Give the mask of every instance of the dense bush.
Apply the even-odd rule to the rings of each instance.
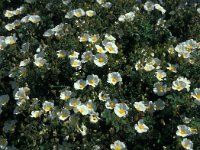
[[[157,1],[129,0],[111,0],[107,1],[101,0],[22,0],[1,0],[0,5],[0,115],[0,149],[18,149],[23,150],[42,149],[105,150],[109,149],[120,150],[159,150],[200,149],[199,135],[200,127],[200,82],[199,78],[200,68],[200,6],[198,0],[161,0]]]

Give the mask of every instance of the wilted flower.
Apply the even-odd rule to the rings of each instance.
[[[83,90],[87,84],[85,80],[79,79],[81,80],[76,81],[74,84],[74,88],[77,90]]]
[[[81,128],[78,128],[82,135],[83,136],[85,136],[87,133],[87,127],[85,125],[81,125]]]
[[[43,107],[42,107],[46,113],[47,112],[52,111],[54,108],[54,103],[46,101],[43,103]]]
[[[111,144],[110,147],[112,150],[126,150],[127,149],[125,143],[118,140],[113,143],[115,144]]]
[[[3,138],[1,135],[0,140],[0,147],[1,149],[5,149],[8,143],[6,138]]]
[[[128,113],[129,107],[124,103],[119,103],[115,105],[114,110],[115,114],[119,117],[121,118],[122,117],[126,117],[126,116]]]
[[[100,80],[98,76],[93,74],[92,75],[88,75],[86,80],[87,84],[88,85],[92,85],[90,86],[96,87],[98,84]]]
[[[148,131],[149,129],[144,123],[142,119],[138,121],[138,124],[135,124],[135,130],[139,133],[143,133]]]
[[[18,89],[14,95],[16,100],[24,100],[22,99],[26,100],[24,99],[29,99],[28,95],[30,91],[31,90],[27,87],[22,87]]]
[[[190,128],[185,125],[179,125],[177,126],[178,130],[176,131],[176,135],[179,136],[184,137],[188,136],[192,134],[190,130]]]
[[[118,73],[120,72],[111,72],[113,73],[109,73],[108,76],[107,82],[114,85],[119,82],[122,82],[122,79],[120,74]]]
[[[143,101],[139,101],[141,102],[135,102],[134,105],[135,109],[136,107],[136,110],[144,112],[146,111],[146,107]]]
[[[167,91],[167,85],[162,82],[158,82],[154,84],[153,92],[159,96],[163,96]]]
[[[99,67],[101,67],[107,64],[108,60],[108,56],[106,54],[100,53],[102,54],[96,54],[94,59],[94,63]]]

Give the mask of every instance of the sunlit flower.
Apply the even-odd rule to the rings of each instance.
[[[84,52],[81,57],[82,58],[81,62],[84,63],[88,62],[89,61],[93,60],[94,56],[92,52],[90,51],[86,51],[88,52]]]
[[[97,123],[98,122],[100,118],[99,117],[99,113],[94,112],[90,114],[90,122],[93,123]]]
[[[156,68],[152,65],[147,63],[146,65],[145,63],[144,70],[148,71],[151,71],[155,69]]]
[[[61,50],[57,51],[57,54],[58,58],[64,58],[66,56],[67,52],[64,50]]]
[[[127,149],[125,143],[118,140],[113,143],[115,144],[111,144],[110,147],[112,150],[126,150]]]
[[[79,55],[79,53],[75,51],[73,51],[68,57],[71,59],[78,59]]]
[[[172,89],[179,91],[184,90],[182,89],[186,88],[188,92],[190,90],[190,86],[191,82],[186,78],[182,77],[180,77],[175,81],[173,81]]]
[[[162,81],[164,78],[165,80],[166,74],[163,70],[157,70],[155,74],[156,78],[160,81]]]
[[[46,101],[43,103],[43,107],[42,107],[46,113],[47,112],[52,111],[54,108],[54,103]]]
[[[88,17],[92,17],[96,15],[96,12],[92,10],[88,10],[87,12],[86,10],[86,14]]]
[[[36,15],[30,15],[28,19],[30,22],[35,23],[39,23],[41,20],[40,16]]]
[[[27,66],[30,62],[30,58],[26,59],[24,59],[24,60],[20,62],[19,66],[22,67],[23,67]]]
[[[135,130],[139,133],[143,133],[148,131],[149,129],[144,123],[142,119],[140,119],[136,125],[135,123]]]
[[[28,95],[30,91],[31,90],[27,87],[22,87],[18,89],[14,95],[15,96],[15,100],[28,99],[29,99]]]
[[[57,113],[57,114],[59,117],[59,119],[63,121],[67,119],[70,115],[70,111],[66,109],[62,109],[62,111]]]
[[[5,38],[5,42],[6,44],[11,45],[16,43],[17,39],[15,36],[9,36]]]
[[[101,67],[107,64],[108,60],[108,56],[106,54],[100,53],[102,54],[96,54],[94,59],[94,63],[99,67]]]
[[[81,61],[77,59],[70,59],[70,63],[72,67],[77,68],[81,68]]]
[[[126,117],[126,116],[128,113],[129,107],[124,103],[119,103],[115,105],[114,110],[115,114],[119,117],[121,118],[122,117]]]
[[[89,111],[87,106],[85,105],[79,105],[78,104],[77,109],[82,115],[86,115],[89,114]]]
[[[165,14],[166,10],[160,5],[158,4],[153,5],[156,7],[154,8],[158,10],[163,14]]]
[[[88,100],[88,103],[87,101],[86,105],[88,109],[89,113],[95,112],[97,108],[95,104],[92,100]]]
[[[42,112],[40,111],[32,111],[30,116],[34,118],[37,118],[41,116]]]
[[[167,85],[162,82],[158,82],[154,84],[153,92],[159,96],[163,96],[167,91]]]
[[[82,9],[81,8],[73,10],[73,12],[74,16],[78,17],[78,18],[85,15],[85,11]]]
[[[184,148],[187,150],[193,150],[193,143],[190,139],[184,138],[181,143],[181,144],[183,147]]]
[[[97,45],[95,45],[95,49],[96,48],[98,53],[105,53],[108,52],[104,50],[101,46]]]
[[[197,88],[193,90],[195,91],[191,93],[191,96],[197,100],[200,101],[200,88]]]
[[[67,99],[71,98],[72,94],[72,92],[68,90],[64,89],[66,90],[61,91],[60,95],[60,99],[65,100],[69,100]]]
[[[140,70],[144,68],[144,67],[140,60],[135,63],[135,68],[136,70]]]
[[[89,34],[86,34],[86,33],[78,37],[80,42],[85,42],[89,40]]]
[[[113,73],[109,73],[108,76],[107,82],[114,85],[118,83],[118,82],[122,82],[122,79],[120,74],[118,73],[120,72],[111,72]]]
[[[75,98],[73,98],[69,100],[69,106],[73,107],[77,107],[77,106],[81,105],[81,101]]]
[[[190,128],[185,125],[179,125],[177,126],[178,130],[176,132],[177,137],[178,136],[185,137],[191,135],[191,133]]]
[[[178,65],[177,64],[173,65],[169,63],[168,62],[168,67],[166,67],[167,69],[175,73],[177,72]]]
[[[131,20],[132,22],[135,16],[135,12],[128,12],[130,13],[126,13],[125,16],[125,21],[129,21],[130,22]]]
[[[113,42],[117,39],[116,38],[109,34],[105,34],[105,39],[111,42]]]
[[[93,74],[92,75],[88,75],[86,80],[87,84],[92,86],[95,87],[97,86],[100,80],[98,76]]]
[[[14,23],[9,24],[5,25],[5,29],[9,31],[13,30],[14,28],[15,30],[15,26]]]
[[[34,64],[38,67],[40,68],[44,66],[46,64],[47,60],[41,57],[37,57],[39,58],[35,58]]]
[[[146,111],[146,107],[143,101],[139,101],[141,102],[135,102],[134,105],[135,109],[136,107],[136,110],[144,112]]]
[[[10,18],[14,16],[15,15],[15,11],[6,10],[4,14],[5,17]]]
[[[109,52],[109,53],[116,54],[118,53],[118,47],[114,44],[116,43],[111,42],[107,42],[105,46],[105,50]]]
[[[85,80],[79,79],[81,80],[76,81],[74,84],[74,88],[77,90],[83,90],[87,84]]]
[[[89,36],[89,40],[88,41],[92,43],[96,43],[98,41],[99,37],[98,33],[97,35],[93,35]]]

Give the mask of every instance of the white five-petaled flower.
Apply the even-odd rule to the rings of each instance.
[[[75,68],[80,69],[81,67],[81,61],[77,59],[70,59],[70,63],[73,68]]]
[[[162,82],[158,82],[154,84],[153,92],[159,96],[164,96],[162,95],[166,94],[167,90],[167,85]]]
[[[69,100],[69,106],[73,107],[74,108],[75,108],[80,105],[81,105],[81,101],[75,98],[73,98]]]
[[[115,144],[111,144],[110,147],[112,150],[127,150],[125,143],[118,140],[113,143]]]
[[[190,139],[184,138],[181,143],[181,144],[183,147],[184,148],[187,150],[193,150],[193,143]]]
[[[71,59],[78,59],[79,55],[79,53],[75,51],[73,51],[68,57]]]
[[[74,88],[77,90],[83,90],[87,84],[85,80],[81,79],[79,80],[74,83]]]
[[[80,17],[85,15],[85,11],[82,9],[81,8],[73,10],[73,15],[79,18]]]
[[[142,119],[141,120],[140,119],[136,125],[135,123],[135,128],[138,133],[143,133],[148,131],[149,129],[144,123]]]
[[[189,127],[185,125],[179,125],[177,126],[178,130],[176,132],[177,137],[178,136],[185,137],[191,135],[192,133]]]
[[[30,116],[34,118],[37,118],[41,116],[42,112],[40,111],[32,111]]]
[[[118,52],[118,48],[115,43],[111,42],[107,42],[105,45],[105,50],[112,54],[117,54]]]
[[[114,85],[119,82],[122,82],[122,79],[120,74],[118,73],[120,72],[111,72],[113,73],[109,73],[108,76],[107,82]]]
[[[145,112],[147,108],[146,107],[143,101],[139,101],[141,102],[136,102],[135,101],[134,106],[138,112],[139,111]]]
[[[164,78],[165,80],[166,74],[163,70],[157,70],[155,74],[156,78],[160,81],[162,81]]]
[[[98,84],[100,80],[98,76],[93,74],[92,75],[88,75],[86,80],[87,84],[88,85],[92,85],[90,86],[96,87]]]
[[[62,109],[62,111],[57,113],[57,114],[59,117],[59,119],[63,121],[67,119],[70,115],[70,111],[66,109]]]
[[[121,118],[122,117],[126,117],[126,116],[128,113],[129,107],[124,103],[119,103],[115,105],[114,110],[115,114],[119,117]]]
[[[87,40],[92,43],[96,43],[98,41],[99,37],[99,35],[97,34],[96,35],[92,35],[88,37],[90,38]]]
[[[144,9],[149,12],[153,10],[154,10],[154,3],[150,1],[147,1],[144,5]]]
[[[85,42],[89,40],[89,34],[86,34],[86,33],[78,37],[80,42]]]
[[[175,81],[173,81],[172,89],[179,91],[184,90],[182,89],[186,88],[188,92],[190,90],[190,86],[191,82],[186,78],[182,77],[180,77]]]
[[[95,49],[96,48],[98,53],[105,53],[108,52],[101,47],[102,46],[97,45],[95,45]]]
[[[43,108],[45,112],[48,112],[53,110],[54,108],[54,103],[46,101],[43,103]]]
[[[87,106],[85,105],[79,105],[78,104],[77,109],[82,115],[86,115],[89,114],[89,111]]]
[[[71,98],[72,94],[72,92],[68,90],[65,89],[61,91],[60,95],[60,99],[65,100],[69,100],[67,99]]]
[[[93,60],[94,56],[92,52],[91,51],[87,51],[83,53],[81,57],[82,58],[81,62],[84,63],[88,62],[89,61]]]
[[[99,67],[102,67],[107,64],[108,60],[108,56],[106,54],[100,53],[102,54],[98,53],[100,54],[96,54],[94,59],[94,63]]]
[[[88,10],[87,12],[86,10],[86,14],[88,17],[92,17],[96,15],[96,12],[92,10]]]
[[[191,93],[191,96],[197,100],[200,101],[200,88],[197,88],[193,90],[195,91]]]
[[[40,68],[44,66],[47,61],[47,60],[41,57],[36,57],[38,58],[35,58],[34,64],[38,67]]]

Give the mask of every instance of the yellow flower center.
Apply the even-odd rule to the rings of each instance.
[[[125,111],[122,109],[120,109],[119,112],[121,115],[125,114]]]
[[[80,85],[79,88],[82,89],[84,88],[84,85]]]
[[[162,93],[164,89],[162,85],[160,87],[159,85],[159,89]]]
[[[52,109],[52,107],[50,106],[46,106],[45,109],[45,111],[51,111]]]
[[[198,99],[200,99],[200,94],[197,94],[196,97]]]
[[[99,48],[96,50],[100,53],[104,52],[103,51],[103,48]]]
[[[115,149],[116,150],[121,150],[121,147],[120,146],[116,146]]]
[[[183,130],[180,130],[180,134],[183,135],[187,133]]]
[[[97,37],[92,37],[92,41],[95,42],[97,41]]]
[[[66,94],[65,99],[69,99],[69,96],[67,95]]]
[[[77,66],[78,64],[75,60],[72,64],[72,66]]]
[[[116,77],[112,77],[112,82],[115,83],[117,82],[117,78]]]
[[[84,112],[84,109],[80,109],[79,112],[82,113]]]
[[[144,129],[144,125],[141,124],[137,126],[141,129]]]
[[[74,102],[73,105],[75,107],[78,105],[77,102]]]
[[[90,104],[88,104],[88,109],[92,109],[92,105]]]
[[[81,37],[81,41],[87,41],[87,38],[85,37]]]
[[[99,62],[104,62],[104,58],[100,57],[99,60]]]
[[[110,104],[111,108],[114,108],[115,106],[115,105],[112,101]]]
[[[80,12],[76,12],[78,13],[75,13],[76,18],[77,17],[81,17],[81,13]]]
[[[91,58],[88,54],[85,58],[86,60],[90,60]]]
[[[157,78],[158,77],[160,79],[164,78],[163,77],[163,75],[162,74],[158,74]]]
[[[183,145],[184,148],[188,148],[189,144],[185,143]]]
[[[59,56],[57,57],[62,58],[66,56],[62,53],[61,53],[57,55]]]
[[[170,70],[173,71],[175,71],[175,67],[174,66],[170,66]]]
[[[94,84],[95,82],[95,80],[93,79],[89,81],[91,82],[89,83]]]
[[[180,85],[177,85],[177,89],[180,90],[183,88],[182,85],[178,84]]]
[[[113,47],[108,47],[108,50],[111,52],[114,50]]]

